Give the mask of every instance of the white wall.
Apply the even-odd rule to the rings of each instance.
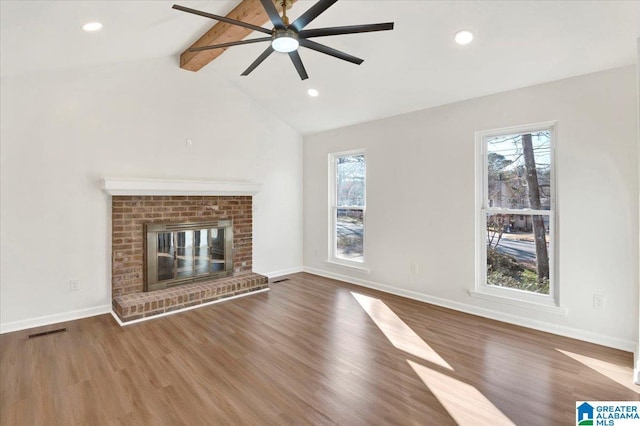
[[[194,73],[180,70],[173,59],[155,60],[4,79],[1,84],[1,241],[0,326],[5,331],[108,311],[111,304],[110,262],[110,198],[100,190],[102,177],[121,177],[232,180],[247,180],[262,184],[262,190],[254,199],[254,271],[271,274],[302,267],[302,137],[235,88],[226,84],[213,72]],[[68,292],[70,279],[80,280],[80,292]],[[187,137],[193,140],[192,148],[185,147]]]
[[[457,103],[305,137],[304,144],[304,264],[307,271],[342,279],[473,313],[633,351],[638,334],[638,172],[636,74],[633,66],[578,77]],[[476,232],[474,228],[474,131],[557,120],[557,177],[559,224],[558,267],[561,305],[569,311],[566,316],[470,297],[468,291],[474,289],[474,249]],[[367,162],[367,196],[366,251],[370,274],[327,264],[327,153],[366,148]],[[591,307],[594,292],[606,295],[606,309],[595,310]],[[410,274],[410,263],[419,264],[418,274]]]

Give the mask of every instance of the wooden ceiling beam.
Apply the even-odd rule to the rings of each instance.
[[[191,46],[180,55],[180,68],[196,72],[221,55],[227,48],[216,49],[193,52],[188,51],[192,48],[237,41],[242,40],[250,34],[252,30],[222,22],[218,22],[202,36]],[[235,20],[246,22],[254,25],[261,26],[270,21],[268,16],[264,8],[259,0],[242,0],[240,4],[225,16]],[[274,2],[280,11],[279,1],[274,0]],[[289,0],[292,4],[297,0]]]

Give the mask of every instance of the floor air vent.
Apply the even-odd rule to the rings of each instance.
[[[67,328],[59,328],[61,329],[56,329],[39,333],[32,334],[28,336],[29,339],[37,337],[64,332],[68,331],[67,330]]]
[[[286,281],[290,281],[289,280],[288,278],[285,278],[283,279],[278,280],[272,282],[274,283],[278,283]]]

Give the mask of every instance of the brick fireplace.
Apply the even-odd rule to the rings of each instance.
[[[123,323],[215,301],[221,299],[268,288],[268,278],[252,273],[252,228],[253,216],[252,195],[114,195],[126,191],[110,190],[105,179],[105,191],[111,194],[112,214],[112,286],[113,310]],[[144,255],[145,225],[160,223],[182,223],[231,220],[233,224],[233,276],[214,280],[191,282],[175,287],[149,292],[144,292]],[[163,192],[156,189],[137,191],[153,193]],[[195,191],[173,190],[168,191],[182,193]]]

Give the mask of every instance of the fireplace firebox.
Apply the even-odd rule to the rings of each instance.
[[[144,229],[146,235],[145,246],[144,291],[153,291],[200,280],[226,277],[233,273],[233,225],[231,219],[212,222],[190,223],[155,223],[145,224]]]

